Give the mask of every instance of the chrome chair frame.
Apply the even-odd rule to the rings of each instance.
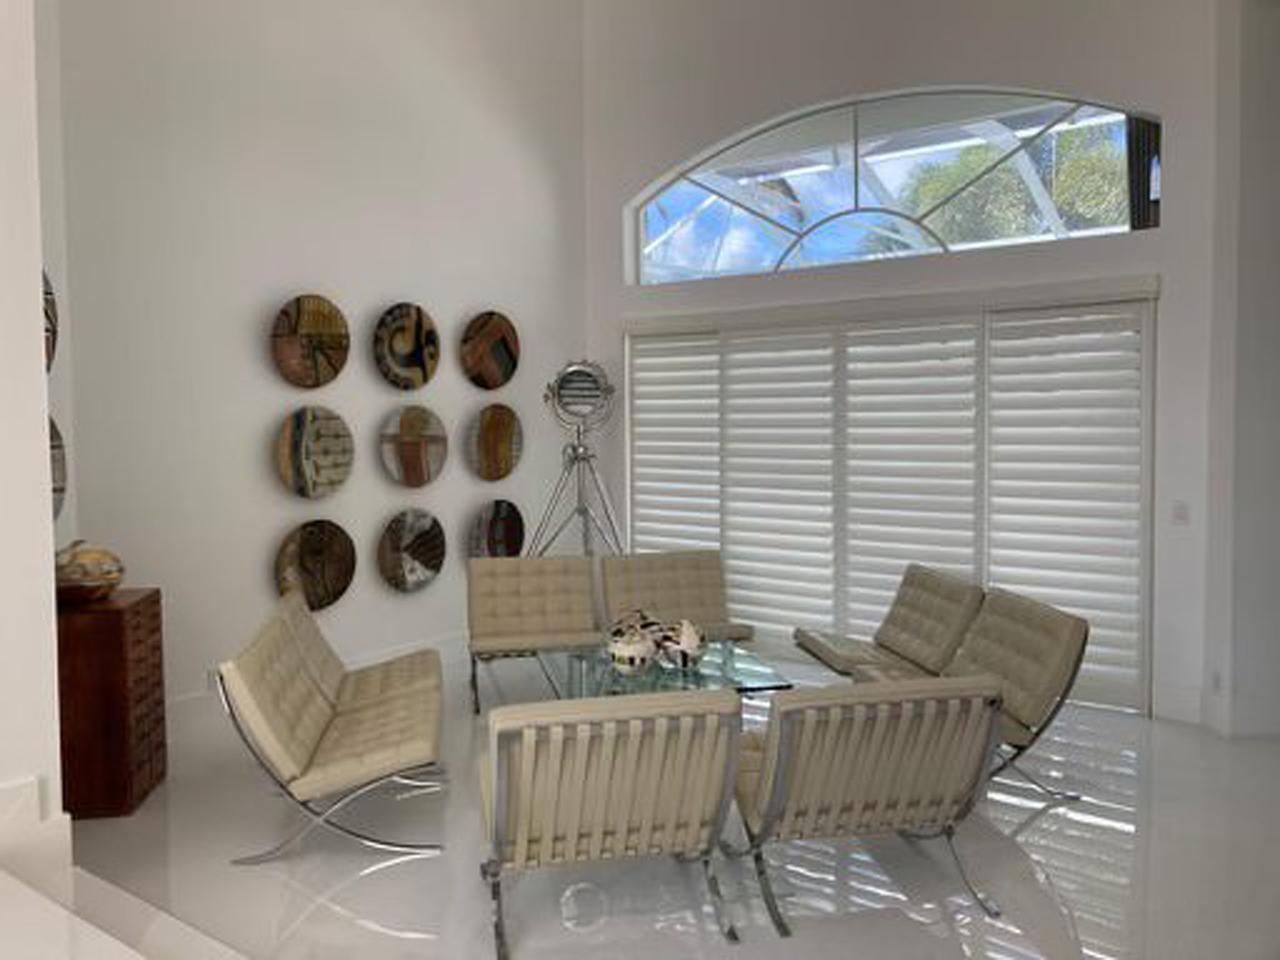
[[[295,831],[277,845],[265,851],[232,859],[231,864],[238,866],[258,865],[278,859],[316,829],[322,827],[353,840],[368,848],[384,852],[432,857],[440,855],[444,849],[442,844],[414,844],[385,840],[333,821],[331,817],[357,799],[385,786],[394,785],[409,788],[409,793],[400,795],[436,794],[444,790],[447,783],[447,775],[443,765],[436,763],[411,767],[354,787],[340,794],[328,806],[318,809],[314,802],[302,801],[295,797],[284,782],[276,775],[243,725],[228,695],[223,677],[218,673],[216,681],[220,702],[235,731],[258,765],[291,803],[295,805],[306,819]]]
[[[769,875],[763,849],[770,839],[782,810],[783,795],[795,757],[801,716],[792,715],[783,718],[779,747],[779,765],[774,777],[767,807],[770,816],[762,820],[759,831],[753,834],[745,816],[741,818],[748,843],[747,848],[734,848],[726,841],[721,841],[721,848],[727,856],[738,859],[750,853],[766,908],[779,936],[786,938],[792,936],[792,930],[782,910]],[[909,840],[944,838],[965,888],[989,918],[997,918],[1002,914],[999,905],[989,895],[981,893],[973,883],[954,843],[955,826],[951,824],[935,832],[921,833],[910,831],[899,831],[900,836]],[[955,816],[955,822],[964,819],[972,810],[987,781],[987,776],[978,776]],[[989,765],[999,746],[999,700],[992,702],[997,711],[991,722],[985,754],[984,766]]]

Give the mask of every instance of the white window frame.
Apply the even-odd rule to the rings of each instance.
[[[987,319],[995,314],[1125,303],[1141,307],[1141,425],[1142,465],[1139,549],[1140,553],[1139,601],[1142,623],[1139,635],[1140,713],[1150,715],[1152,679],[1154,454],[1156,322],[1161,280],[1152,274],[946,293],[695,313],[649,313],[623,318],[624,364],[625,530],[629,546],[633,531],[632,340],[633,336],[740,333],[755,330],[793,329],[797,332],[839,332],[866,324],[885,328],[917,326],[921,323],[969,322],[979,319],[979,350],[987,351]],[[980,475],[977,484],[978,530],[985,531],[986,477]],[[987,419],[983,389],[978,391],[978,443],[984,443]],[[974,558],[978,570],[986,571],[986,538],[979,536]],[[843,506],[837,497],[837,521]]]

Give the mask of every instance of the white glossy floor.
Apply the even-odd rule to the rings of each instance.
[[[546,871],[522,876],[508,886],[507,920],[514,958],[762,958],[786,955],[809,958],[1101,958],[1277,960],[1280,945],[1280,742],[1224,741],[1195,729],[1077,707],[1066,712],[1028,767],[1086,793],[1084,802],[1049,808],[1017,781],[995,783],[981,814],[966,821],[959,838],[979,885],[999,900],[1005,915],[992,922],[967,897],[940,842],[913,844],[896,838],[775,846],[770,852],[796,936],[788,942],[776,938],[750,871],[722,861],[717,868],[744,942],[732,948],[717,933],[698,869],[663,861]],[[271,845],[296,819],[235,741],[212,696],[177,705],[170,714],[170,780],[130,819],[76,824],[77,863],[251,957],[278,960],[408,960],[429,957],[492,957],[488,896],[476,869],[483,855],[471,746],[484,731],[469,715],[463,664],[447,661],[446,748],[452,783],[444,797],[378,798],[357,809],[352,819],[404,839],[443,839],[449,849],[435,861],[379,857],[346,841],[317,833],[288,860],[257,868],[232,868],[229,858]],[[529,665],[500,664],[481,687],[489,701],[541,698],[550,695]],[[768,653],[795,682],[821,683],[833,676],[787,647]]]

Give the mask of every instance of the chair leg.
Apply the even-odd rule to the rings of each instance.
[[[740,940],[738,933],[728,918],[720,886],[711,865],[711,858],[709,853],[701,859],[710,898],[717,924],[723,936],[731,943],[737,944]]]
[[[476,656],[471,656],[470,661],[470,684],[473,703],[473,715],[480,715],[480,702],[478,690],[478,679],[477,675],[478,663]]]
[[[972,883],[956,848],[954,841],[954,827],[947,827],[943,832],[949,850],[957,868],[959,874],[968,892],[990,918],[997,918],[1001,916],[1001,911],[997,903],[991,898],[979,892]]]
[[[1015,760],[1015,759],[1011,759],[1002,767],[1014,771],[1034,787],[1057,802],[1075,802],[1082,799],[1082,795],[1077,792],[1057,789],[1045,783],[1027,771]]]
[[[387,777],[360,787],[345,794],[323,811],[316,811],[310,805],[289,797],[307,819],[288,837],[270,849],[260,853],[232,859],[231,864],[238,866],[248,866],[257,865],[278,859],[299,843],[316,828],[324,828],[354,840],[367,847],[383,852],[436,856],[443,852],[443,846],[439,844],[411,844],[384,840],[332,821],[331,817],[358,798],[386,784],[394,781],[395,777]]]
[[[509,950],[506,938],[503,913],[500,868],[495,861],[486,861],[481,867],[481,876],[489,883],[492,902],[492,915],[493,930],[497,960],[509,960]]]
[[[768,874],[767,864],[760,848],[755,848],[753,852],[753,859],[760,888],[770,917],[779,936],[786,938],[791,936],[792,932],[778,902]]]

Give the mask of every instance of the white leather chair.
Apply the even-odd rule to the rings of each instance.
[[[501,658],[534,656],[541,651],[587,648],[604,644],[595,620],[591,560],[583,557],[533,557],[525,558],[472,558],[468,565],[468,643],[471,660],[471,685],[474,713],[480,713],[477,671],[478,662]]]
[[[728,612],[722,561],[720,551],[669,551],[604,557],[601,561],[607,614],[613,620],[632,610],[641,609],[662,621],[690,620],[703,629],[708,639],[714,641],[750,641],[754,632],[750,625],[731,622]]]
[[[439,659],[435,651],[423,651],[376,668],[348,673],[323,639],[304,607],[300,614],[295,598],[286,596],[247,648],[218,667],[218,686],[224,708],[254,758],[307,818],[294,834],[264,853],[237,859],[236,864],[255,864],[277,858],[317,827],[324,827],[377,850],[425,854],[440,853],[439,844],[411,844],[385,840],[333,821],[334,815],[359,797],[392,782],[431,793],[443,789],[443,768],[438,762],[441,704]],[[326,682],[320,683],[304,652],[325,662]]]
[[[773,892],[762,850],[767,842],[891,833],[945,837],[966,888],[990,915],[998,916],[998,908],[972,886],[953,844],[955,825],[969,813],[983,785],[997,740],[1000,705],[999,682],[989,677],[964,677],[832,686],[784,691],[774,696],[765,733],[746,736],[735,791],[754,862],[767,908],[780,936],[790,936],[790,929]]]
[[[702,862],[718,924],[726,938],[736,942],[738,934],[723,916],[719,887],[709,865],[729,810],[739,755],[740,698],[730,690],[635,695],[503,706],[489,712],[489,751],[479,760],[483,811],[490,852],[481,869],[493,896],[495,946],[500,960],[508,957],[502,906],[502,879],[512,872],[569,863],[665,855]]]

